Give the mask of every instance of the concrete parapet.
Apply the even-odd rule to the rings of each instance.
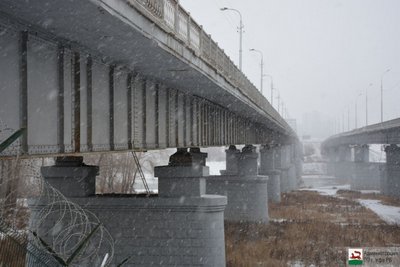
[[[268,223],[268,176],[249,176],[227,175],[222,175],[220,176],[210,176],[206,177],[207,185],[207,194],[214,194],[227,196],[228,202],[225,212],[225,220],[237,222],[251,222]]]

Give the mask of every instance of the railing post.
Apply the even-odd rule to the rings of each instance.
[[[200,39],[199,42],[199,48],[200,54],[202,57],[203,53],[203,38],[204,32],[202,24],[200,27],[199,38]]]
[[[210,34],[208,35],[209,39],[209,52],[210,62],[212,59],[212,39]]]
[[[167,0],[159,0],[160,7],[161,11],[161,18],[165,24],[165,17],[164,19],[165,15],[165,1]]]
[[[180,1],[176,0],[175,4],[174,15],[174,28],[175,34],[179,34],[179,2]]]
[[[187,34],[188,44],[190,47],[191,43],[191,37],[190,33],[191,23],[191,18],[190,13],[188,13],[187,28]]]

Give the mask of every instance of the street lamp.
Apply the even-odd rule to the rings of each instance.
[[[266,77],[269,77],[271,81],[270,85],[271,93],[271,104],[273,107],[273,89],[274,91],[273,82],[273,77],[271,75],[267,74],[263,75]]]
[[[222,11],[233,11],[240,15],[239,33],[240,34],[239,47],[239,68],[242,72],[242,42],[243,28],[244,28],[242,20],[242,16],[239,10],[231,8],[225,7],[219,9]]]
[[[255,49],[251,49],[248,51],[251,51],[259,53],[261,56],[261,74],[260,89],[262,96],[263,94],[263,76],[264,78],[263,67],[264,63],[263,62],[263,55],[262,51]]]
[[[388,73],[391,69],[390,68],[388,69],[384,72],[383,73],[381,76],[381,124],[383,121],[383,81],[384,75]]]
[[[368,126],[368,88],[366,88],[365,91],[365,103],[366,111],[365,109],[366,115],[366,126]],[[374,84],[370,83],[369,86],[370,87]]]
[[[358,97],[362,96],[362,93],[359,93],[356,99],[355,104],[355,129],[357,129],[357,121],[358,123],[357,116],[358,111],[357,107]]]
[[[277,107],[278,109],[277,110],[279,114],[280,112],[279,113],[280,109],[280,95],[278,90],[278,96],[276,97],[278,101],[278,105]]]

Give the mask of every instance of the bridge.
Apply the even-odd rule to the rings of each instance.
[[[268,223],[267,201],[280,201],[280,193],[297,188],[301,169],[299,142],[294,131],[216,43],[175,0],[63,0],[45,1],[5,0],[0,2],[0,109],[1,127],[0,138],[1,142],[18,133],[0,153],[2,160],[17,157],[57,157],[55,165],[41,168],[45,181],[71,201],[83,207],[96,217],[114,241],[112,250],[100,249],[86,258],[101,260],[113,266],[131,256],[128,266],[225,266],[224,221]],[[98,167],[83,164],[83,155],[103,152],[144,151],[177,147],[168,165],[155,167],[155,176],[159,178],[159,192],[157,197],[96,196],[95,189]],[[32,213],[31,226],[41,238],[51,244],[56,244],[62,257],[70,256],[71,239],[61,230],[63,223],[56,212],[44,217],[42,212],[48,208],[50,199],[37,199],[30,202]],[[228,146],[225,172],[218,176],[210,176],[206,161],[207,154],[201,152],[200,147]],[[33,243],[40,247],[43,243],[32,237]],[[33,266],[38,263],[31,259],[28,265]],[[241,152],[235,145],[245,145]],[[62,210],[62,204],[51,208]],[[259,153],[254,145],[261,145]]]
[[[329,160],[329,168],[330,173],[338,177],[347,177],[352,173],[351,187],[354,189],[376,189],[387,195],[399,197],[400,188],[399,181],[400,148],[396,145],[400,143],[400,119],[394,119],[339,134],[331,137],[324,141],[322,145],[322,149]],[[385,145],[386,159],[386,163],[369,162],[369,145],[378,144]]]

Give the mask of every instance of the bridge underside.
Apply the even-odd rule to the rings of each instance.
[[[169,147],[212,146],[252,143],[286,142],[289,132],[279,115],[273,116],[262,108],[262,103],[253,103],[239,88],[235,88],[203,62],[189,49],[167,35],[165,41],[181,48],[182,54],[177,54],[157,40],[165,37],[160,30],[140,16],[134,17],[137,24],[143,26],[142,32],[123,19],[130,14],[110,14],[104,1],[38,1],[28,5],[26,1],[3,1],[0,5],[2,14],[0,22],[0,92],[2,96],[0,100],[0,140],[4,140],[18,129],[25,128],[26,133],[0,156],[12,156],[20,153],[30,155],[77,153],[85,152],[160,149]],[[150,38],[144,31],[152,31],[155,37]],[[110,1],[121,5],[125,1]]]

